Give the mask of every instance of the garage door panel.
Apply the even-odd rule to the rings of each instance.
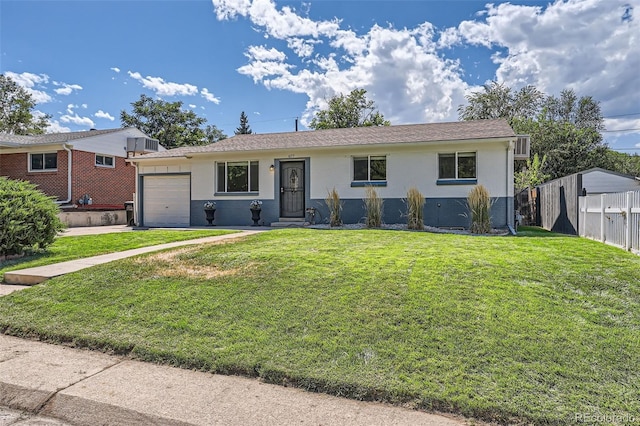
[[[173,175],[171,176],[147,176],[143,177],[143,222],[145,226],[160,227],[186,227],[190,226],[190,175]]]

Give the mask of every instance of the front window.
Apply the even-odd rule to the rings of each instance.
[[[96,154],[95,159],[95,165],[101,167],[114,167],[114,157],[100,154]]]
[[[217,163],[217,192],[259,192],[258,178],[259,174],[258,165],[258,161],[244,161],[240,162],[221,162]]]
[[[57,153],[34,153],[30,155],[29,171],[53,171],[57,170]]]
[[[476,179],[476,152],[457,152],[455,153],[449,153],[439,154],[438,158],[439,168],[439,179]]]
[[[386,181],[386,156],[364,156],[362,157],[353,157],[353,181]]]

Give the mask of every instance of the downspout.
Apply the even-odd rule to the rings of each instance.
[[[509,189],[513,179],[510,179],[510,176],[514,174],[509,172],[510,168],[514,168],[513,163],[514,160],[510,158],[510,153],[514,151],[515,142],[512,138],[507,145],[506,158],[506,193],[507,197],[506,208],[506,213],[507,225],[509,230],[512,235],[516,235],[516,231],[514,228],[512,221],[514,217],[514,212],[512,212],[510,208],[509,198]]]
[[[72,152],[70,148],[69,148],[67,144],[63,144],[63,148],[68,154],[68,163],[67,190],[68,196],[66,200],[56,201],[56,204],[65,204],[71,202],[72,196]]]
[[[138,170],[138,166],[136,162],[132,161],[131,163],[135,170],[135,176],[134,189],[135,193],[133,207],[134,207],[133,218],[135,226],[139,226],[140,221],[138,220],[138,216],[139,208],[138,210],[139,192],[138,185],[139,179]]]

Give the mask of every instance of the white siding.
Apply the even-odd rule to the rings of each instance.
[[[73,147],[73,149],[78,150],[120,157],[127,157],[127,152],[126,150],[128,137],[145,137],[146,135],[140,131],[134,128],[126,128],[121,131],[74,140],[69,142]],[[159,150],[163,151],[165,149],[160,146]],[[90,131],[86,133],[90,134]]]
[[[342,198],[362,198],[364,191],[362,187],[352,188],[352,156],[387,155],[387,186],[377,188],[380,196],[390,198],[404,198],[409,188],[415,186],[427,197],[466,197],[472,185],[437,185],[438,175],[438,153],[477,151],[477,182],[486,186],[493,197],[512,196],[513,190],[512,162],[512,157],[508,158],[507,142],[430,144],[419,147],[359,147],[290,151],[277,151],[253,153],[218,153],[207,155],[194,154],[192,158],[167,159],[140,163],[138,170],[139,174],[191,173],[191,197],[195,200],[254,199],[273,200],[275,195],[275,177],[279,170],[269,171],[270,166],[280,161],[310,158],[310,197],[314,199],[324,199],[328,191],[335,187]],[[215,195],[216,179],[215,164],[219,161],[259,161],[259,195]]]
[[[361,187],[352,188],[352,156],[379,155],[387,155],[387,186],[376,188],[379,196],[389,198],[405,198],[408,189],[414,186],[427,197],[466,197],[470,189],[470,185],[437,185],[438,175],[438,153],[473,151],[477,152],[477,182],[485,186],[493,197],[510,196],[507,174],[507,154],[506,144],[493,143],[480,145],[432,145],[424,149],[408,148],[403,149],[397,148],[391,152],[387,149],[368,149],[350,150],[339,154],[333,153],[314,153],[311,157],[311,198],[325,198],[328,191],[335,187],[342,198],[362,198],[365,189]]]

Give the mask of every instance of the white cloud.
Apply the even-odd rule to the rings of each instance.
[[[286,59],[286,55],[274,48],[268,49],[263,46],[250,46],[245,54],[247,57],[261,61],[283,61]]]
[[[287,44],[289,48],[293,50],[296,55],[300,57],[309,57],[313,54],[314,50],[314,45],[323,42],[320,40],[307,40],[299,38],[293,38],[287,39]]]
[[[194,109],[198,106],[194,104],[189,104],[189,106],[188,104],[189,108]]]
[[[101,110],[100,110],[93,115],[98,118],[104,118],[114,122],[115,118],[108,113]]]
[[[201,96],[207,100],[208,101],[213,103],[218,104],[220,103],[220,99],[216,97],[211,93],[209,92],[207,88],[203,88],[200,92]]]
[[[269,36],[280,39],[303,36],[310,36],[315,38],[334,35],[339,28],[339,21],[336,19],[332,21],[315,21],[298,15],[294,10],[287,6],[277,9],[275,3],[271,0],[212,0],[218,20],[234,19],[238,16],[249,17],[253,23],[264,28]]]
[[[250,61],[236,70],[270,89],[277,89],[306,94],[309,99],[302,121],[307,124],[317,108],[323,108],[330,97],[341,93],[346,94],[355,89],[366,89],[368,98],[374,100],[381,113],[395,124],[414,122],[457,120],[457,105],[464,103],[464,93],[468,86],[461,78],[458,62],[444,59],[436,52],[435,29],[428,21],[412,29],[385,28],[375,25],[366,34],[358,35],[353,31],[340,29],[338,20],[314,22],[297,15],[287,7],[277,10],[274,3],[268,0],[257,0],[253,2],[212,0],[220,19],[230,19],[246,15],[270,37],[286,40],[288,48],[298,57],[304,58],[308,65],[302,70],[281,51],[269,46],[250,46],[245,53]],[[326,42],[335,50],[325,55],[313,54],[315,44]]]
[[[67,114],[60,116],[60,120],[64,123],[70,123],[81,126],[87,126],[92,128],[96,126],[90,118],[86,117],[81,117],[76,114],[73,115]]]
[[[117,67],[111,67],[110,69],[115,72],[118,73],[120,73],[121,70]]]
[[[62,95],[70,95],[73,91],[74,90],[81,90],[83,89],[80,85],[63,83],[54,81],[53,85],[58,86],[62,86],[61,88],[55,89],[54,90],[57,94]]]
[[[198,90],[197,86],[185,83],[186,84],[167,82],[163,79],[159,77],[150,77],[152,76],[142,77],[140,73],[128,71],[129,76],[138,81],[146,88],[153,91],[160,96],[192,95],[198,94]]]
[[[69,132],[72,130],[70,128],[62,125],[56,120],[52,121],[50,121],[49,124],[46,129],[46,133],[64,133]]]
[[[457,120],[457,106],[466,103],[465,94],[477,89],[473,68],[463,70],[459,59],[451,55],[470,47],[487,51],[497,71],[493,78],[515,88],[530,84],[549,94],[557,95],[565,88],[574,89],[579,96],[591,96],[600,102],[605,116],[638,112],[637,89],[640,85],[640,50],[638,46],[640,19],[622,18],[628,7],[628,0],[559,0],[540,6],[515,5],[508,3],[488,4],[470,20],[462,22],[456,27],[437,29],[428,21],[409,29],[376,26],[360,31],[342,27],[339,19],[314,21],[289,7],[277,7],[273,0],[212,0],[218,20],[248,19],[256,31],[262,32],[267,40],[276,39],[286,41],[286,49],[281,42],[269,41],[260,46],[250,46],[245,53],[249,61],[236,70],[270,89],[283,90],[308,95],[307,109],[303,115],[303,123],[307,123],[315,110],[325,107],[328,97],[358,88],[366,89],[368,98],[374,100],[382,113],[395,124],[414,122]],[[623,118],[624,128],[635,128],[631,120]],[[322,54],[317,46],[323,42]],[[470,81],[464,81],[465,71]],[[463,49],[449,49],[461,45]]]
[[[67,107],[66,112],[69,114],[74,114],[73,110],[74,108],[78,108],[78,105],[70,104],[68,104]]]
[[[640,49],[637,41],[640,30],[640,19],[623,20],[622,16],[628,8],[628,0],[568,0],[554,2],[547,7],[515,5],[504,3],[496,6],[491,4],[487,5],[487,12],[482,21],[464,21],[457,27],[458,35],[469,43],[494,48],[501,48],[505,53],[493,56],[498,68],[496,74],[498,80],[512,86],[533,85],[547,93],[557,95],[562,89],[573,88],[579,96],[587,95],[601,101],[605,116],[638,111],[637,90],[640,85]]]
[[[26,72],[18,74],[13,72],[7,71],[5,75],[15,81],[19,86],[23,87],[26,91],[32,95],[33,99],[36,103],[45,103],[50,102],[53,100],[51,96],[42,90],[37,90],[36,87],[42,87],[49,82],[49,77],[45,74],[35,74]]]

